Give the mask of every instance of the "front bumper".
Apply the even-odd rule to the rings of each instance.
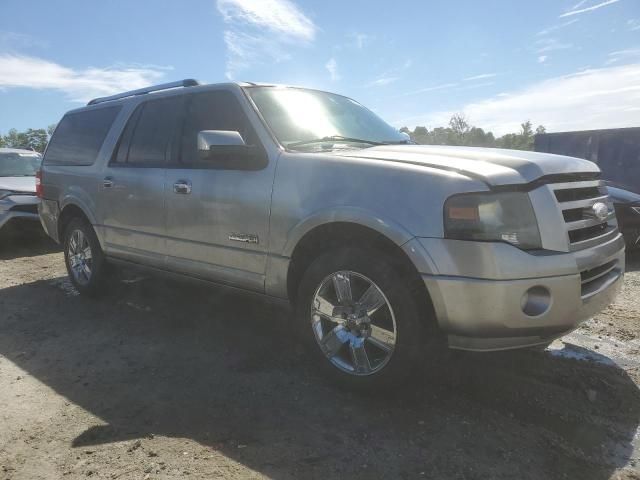
[[[450,348],[479,351],[503,350],[544,344],[571,331],[612,302],[622,286],[625,264],[623,237],[619,235],[609,241],[589,249],[567,253],[530,254],[507,244],[472,242],[438,239],[414,239],[404,249],[414,254],[427,255],[421,261],[429,273],[421,275],[431,297],[439,326],[447,334]]]
[[[37,209],[40,200],[35,196],[31,195],[11,195],[0,200],[0,229],[6,225],[10,220],[17,219],[29,221],[39,221]]]

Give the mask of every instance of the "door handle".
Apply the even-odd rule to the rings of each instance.
[[[105,177],[103,180],[103,188],[112,188],[114,184],[112,177]]]
[[[192,190],[192,185],[191,181],[187,180],[178,180],[175,184],[174,182],[173,189],[174,193],[179,194],[190,194]]]

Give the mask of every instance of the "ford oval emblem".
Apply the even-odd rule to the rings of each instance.
[[[600,202],[596,202],[592,207],[593,214],[600,220],[604,220],[608,217],[609,213],[609,211],[608,206],[604,203]]]

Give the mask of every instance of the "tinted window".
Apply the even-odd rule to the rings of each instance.
[[[181,151],[180,158],[182,163],[193,164],[200,163],[200,158],[197,146],[197,136],[200,131],[209,130],[238,131],[242,136],[247,145],[260,145],[257,136],[241,107],[238,101],[232,93],[225,91],[215,91],[189,96],[181,141]],[[216,167],[233,169],[236,159],[231,157],[224,159],[217,159]],[[203,166],[212,165],[211,163],[201,162]],[[260,154],[264,155],[260,147]]]
[[[182,114],[183,96],[177,96],[164,99],[149,101],[139,107],[140,111],[135,113],[124,133],[116,159],[123,163],[125,156],[124,152],[120,153],[120,148],[127,149],[126,163],[136,165],[149,166],[162,165],[166,163],[168,150],[177,130],[179,120]],[[133,124],[130,141],[126,138],[129,126]]]
[[[114,106],[65,115],[58,125],[46,151],[44,164],[72,165],[90,165],[94,163],[104,140],[121,107]]]

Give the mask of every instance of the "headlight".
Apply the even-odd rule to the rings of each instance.
[[[13,192],[9,190],[0,190],[0,199],[2,199],[8,196],[13,194],[15,192]]]
[[[506,242],[525,250],[542,248],[539,230],[536,217],[528,195],[522,192],[507,192],[503,193],[483,193],[463,194],[452,196],[446,201],[444,209],[444,217],[445,237],[452,239],[478,241],[501,241]]]

